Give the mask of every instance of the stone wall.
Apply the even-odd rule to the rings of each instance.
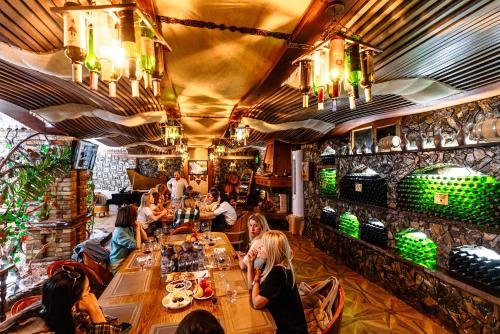
[[[180,158],[160,159],[142,158],[137,160],[137,168],[139,173],[146,176],[163,179],[167,180],[173,177],[174,173],[176,170],[183,171],[182,159]],[[159,163],[164,163],[164,171],[158,171],[158,167]]]
[[[122,189],[130,186],[130,181],[127,173],[127,169],[132,169],[136,167],[136,158],[128,158],[128,152],[124,149],[117,149],[115,150],[99,150],[96,160],[93,172],[93,179],[95,188],[95,192],[99,192],[107,194],[116,193]]]
[[[350,150],[349,135],[321,142],[303,145],[304,160],[313,164],[315,171],[313,179],[304,183],[305,218],[306,222],[305,233],[316,245],[415,307],[438,318],[457,331],[461,324],[465,333],[498,333],[499,298],[492,300],[487,293],[463,283],[451,279],[446,272],[449,252],[453,247],[469,244],[483,245],[500,253],[500,226],[480,226],[442,219],[427,215],[397,210],[397,186],[401,179],[418,168],[441,162],[457,164],[500,178],[500,146],[496,143],[479,143],[467,141],[465,146],[457,146],[456,135],[462,129],[470,129],[472,123],[494,116],[499,116],[499,97],[488,99],[418,115],[407,116],[401,119],[401,130],[413,147],[416,134],[424,134],[428,140],[424,150],[397,151],[373,154],[349,155]],[[342,177],[357,167],[365,166],[374,170],[388,181],[388,209],[321,195],[319,185],[320,155],[328,146],[336,151],[337,186]],[[387,251],[379,250],[373,252],[374,246],[346,237],[335,230],[317,223],[321,210],[324,206],[333,206],[339,213],[350,211],[362,221],[372,218],[378,218],[389,230],[389,247]],[[426,233],[438,245],[437,256],[438,270],[432,271],[411,263],[397,256],[394,247],[394,233],[406,227],[414,227]],[[431,138],[440,132],[445,140],[445,147],[435,149]]]
[[[457,333],[472,333],[491,334],[500,332],[500,298],[491,295],[468,285],[451,277],[445,272],[431,270],[414,264],[394,255],[391,251],[386,251],[361,240],[354,239],[329,227],[314,221],[309,223],[307,234],[319,248],[341,261],[354,270],[381,286],[392,294],[400,298],[412,306],[436,319]]]

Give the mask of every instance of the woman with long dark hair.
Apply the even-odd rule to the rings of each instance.
[[[122,262],[123,262],[132,250],[141,248],[141,244],[142,240],[147,240],[147,235],[141,225],[137,220],[137,208],[133,205],[128,205],[119,208],[111,241],[110,248],[110,264],[109,268],[111,272],[115,273]]]
[[[14,316],[17,323],[22,323],[21,327],[13,333],[76,334],[119,334],[121,331],[121,327],[107,321],[98,303],[95,295],[90,292],[89,281],[83,270],[69,266],[62,266],[61,270],[48,279],[43,286],[43,291],[42,302],[43,310],[37,318],[30,317],[28,321],[24,321],[26,318],[22,312]],[[26,311],[26,315],[32,313]]]
[[[213,212],[215,216],[212,225],[212,231],[223,231],[231,228],[232,225],[234,225],[237,219],[237,215],[236,211],[233,206],[229,203],[229,197],[224,193],[220,193],[220,204],[216,206]]]

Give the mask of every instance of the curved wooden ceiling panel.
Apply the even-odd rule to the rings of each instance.
[[[426,77],[439,81],[461,90],[469,91],[498,82],[500,77],[500,2],[496,0],[429,0],[425,1],[387,0],[345,0],[345,11],[337,22],[337,29],[344,27],[351,33],[359,35],[364,41],[384,50],[375,57],[376,78],[378,82],[403,78]],[[293,70],[290,62],[304,52],[300,49],[289,47],[265,78],[257,78],[258,84],[243,96],[233,110],[232,118],[237,119],[242,116],[256,118],[272,124],[313,118],[339,125],[352,120],[399,110],[416,105],[397,95],[374,96],[374,102],[366,104],[359,100],[357,110],[349,110],[346,100],[340,99],[335,112],[330,111],[332,102],[327,103],[325,112],[316,111],[316,98],[311,96],[309,109],[302,109],[300,92],[291,88],[279,86]],[[158,99],[154,98],[151,92],[141,87],[141,98],[130,98],[130,83],[125,79],[118,81],[118,98],[109,98],[106,84],[100,83],[99,92],[92,92],[85,86],[17,67],[0,60],[0,98],[30,110],[68,103],[79,103],[91,105],[121,115],[132,115],[140,112],[165,110]],[[62,48],[62,19],[50,11],[50,7],[63,5],[65,0],[2,0],[0,4],[0,40],[25,50],[45,52]],[[133,140],[138,141],[157,138],[161,133],[158,124],[150,124],[132,128],[118,128],[113,124],[94,119],[81,118],[58,123],[56,127],[70,134],[88,137],[108,135],[113,129],[124,130],[130,136],[116,136],[111,139],[119,145],[131,144]],[[328,2],[317,0],[312,0],[307,12],[291,35],[291,42],[312,44],[331,19],[323,12]],[[303,142],[316,136],[313,132],[292,130],[279,132],[271,135],[287,141]],[[251,141],[262,141],[271,136],[252,131]],[[214,109],[222,99],[211,101],[196,101],[194,105],[213,104]],[[199,33],[206,34],[207,39],[220,33],[205,29]],[[182,55],[191,56],[189,46],[179,51]],[[196,17],[201,20],[210,20],[210,17]],[[175,28],[164,26],[164,32]],[[238,32],[234,37],[244,40]],[[168,70],[176,72],[175,66]],[[197,74],[194,67],[192,77]]]

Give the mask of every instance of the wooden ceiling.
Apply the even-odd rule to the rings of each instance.
[[[500,75],[500,2],[493,0],[346,0],[344,12],[336,24],[337,28],[343,27],[360,36],[362,40],[384,50],[375,57],[376,78],[378,82],[407,78],[423,77],[435,80],[471,94],[478,89],[498,88]],[[281,85],[294,69],[290,62],[305,51],[290,44],[275,62],[273,69],[234,106],[232,118],[249,117],[273,123],[310,119],[317,119],[338,125],[358,120],[389,117],[396,112],[420,106],[398,95],[376,95],[371,103],[359,102],[356,110],[348,110],[347,101],[340,100],[335,111],[331,111],[331,102],[327,103],[325,111],[317,113],[316,100],[312,96],[308,110],[301,107],[301,95],[297,90]],[[5,61],[0,61],[0,98],[28,110],[69,103],[81,103],[122,115],[131,115],[148,111],[172,112],[148,91],[141,87],[141,98],[130,98],[130,83],[124,77],[119,81],[117,98],[109,98],[106,84],[101,84],[98,92],[90,92],[87,81],[81,85],[13,65]],[[51,12],[50,7],[63,5],[64,0],[2,0],[0,4],[0,41],[19,48],[35,52],[51,52],[62,48],[62,19]],[[126,145],[144,141],[162,145],[158,138],[161,134],[159,125],[154,123],[128,128],[95,118],[82,117],[54,124],[61,132],[82,138],[106,137],[117,145]],[[290,42],[312,45],[332,21],[325,11],[327,1],[313,0],[291,36]],[[267,134],[252,131],[251,143],[275,138],[295,143],[303,143],[320,139],[321,135],[312,130],[294,130]],[[31,125],[39,128],[39,121],[33,118]],[[26,115],[18,117],[30,125]]]

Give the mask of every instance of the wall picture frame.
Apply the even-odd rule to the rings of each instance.
[[[191,175],[208,175],[208,160],[189,160],[188,163],[188,173]]]

